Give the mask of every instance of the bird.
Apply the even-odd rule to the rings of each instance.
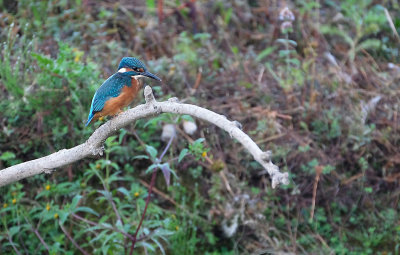
[[[147,71],[146,67],[139,59],[132,57],[123,57],[118,66],[118,71],[111,76],[98,88],[93,97],[87,122],[85,126],[87,126],[93,121],[105,116],[116,115],[123,111],[121,110],[130,104],[137,95],[141,87],[141,85],[138,79],[145,77],[151,78],[158,81],[162,80],[155,75]]]

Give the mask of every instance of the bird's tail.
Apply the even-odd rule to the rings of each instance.
[[[88,117],[87,124],[86,122],[85,126],[88,126],[92,120],[94,116],[93,112],[90,112],[89,116]]]

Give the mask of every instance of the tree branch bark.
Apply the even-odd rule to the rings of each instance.
[[[235,138],[253,155],[254,159],[262,165],[272,178],[272,189],[281,184],[289,184],[288,173],[281,173],[278,167],[271,162],[271,151],[263,152],[251,138],[240,129],[240,123],[234,121],[230,121],[224,116],[203,108],[189,104],[183,104],[178,102],[177,98],[172,98],[167,101],[161,102],[157,102],[154,97],[150,87],[146,85],[144,92],[146,103],[135,107],[122,113],[98,128],[94,132],[85,143],[79,145],[69,149],[64,149],[44,157],[26,162],[0,170],[0,187],[4,186],[28,177],[43,173],[50,173],[57,168],[68,165],[91,155],[102,154],[104,149],[103,145],[105,140],[110,136],[114,134],[121,128],[129,124],[138,119],[147,117],[163,113],[187,114],[211,123],[219,127],[229,133],[231,137]]]

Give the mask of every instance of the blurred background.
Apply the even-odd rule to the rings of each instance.
[[[400,8],[398,0],[296,0],[292,1],[264,0],[219,0],[215,1],[189,0],[164,1],[24,0],[0,0],[0,169],[82,144],[104,120],[84,127],[94,93],[104,80],[115,72],[122,56],[135,56],[144,61],[150,71],[163,79],[163,85],[148,80],[158,101],[177,96],[181,101],[202,106],[242,123],[243,129],[264,150],[272,150],[273,162],[290,175],[291,184],[272,189],[269,177],[247,151],[228,134],[212,125],[186,116],[166,114],[136,121],[105,141],[105,155],[80,161],[47,175],[40,175],[0,188],[0,254],[127,254],[144,208],[152,169],[157,168],[156,159],[166,150],[161,160],[166,177],[159,171],[154,190],[134,254],[400,254],[399,186],[400,174],[399,90],[400,74]],[[145,102],[141,92],[136,104]]]

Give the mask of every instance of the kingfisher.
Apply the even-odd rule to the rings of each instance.
[[[123,108],[130,104],[136,96],[141,88],[141,85],[138,79],[144,77],[146,77],[161,81],[161,79],[155,75],[147,71],[146,67],[139,59],[132,57],[123,57],[118,66],[118,71],[107,79],[96,91],[92,100],[91,107],[87,122],[85,126],[87,126],[94,120],[110,115],[115,115],[121,112]]]

